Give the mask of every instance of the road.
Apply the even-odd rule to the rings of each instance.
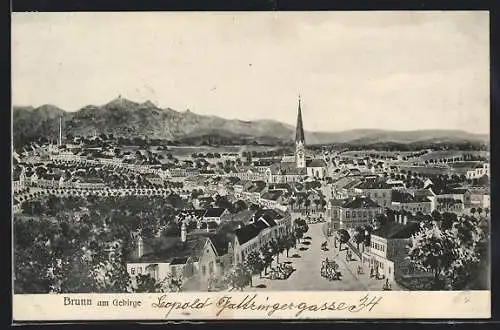
[[[289,254],[290,258],[286,258],[286,253],[279,258],[280,263],[288,261],[292,262],[292,266],[296,269],[288,279],[284,280],[272,280],[261,278],[255,276],[253,280],[253,287],[244,289],[247,291],[253,291],[266,290],[264,291],[308,290],[312,291],[319,290],[348,291],[380,290],[383,283],[374,279],[370,279],[368,275],[360,275],[359,280],[354,270],[360,262],[354,262],[348,267],[345,258],[345,251],[339,252],[329,243],[329,251],[321,251],[321,244],[326,240],[322,229],[323,223],[309,224],[309,230],[303,237],[311,237],[311,240],[302,240],[303,242],[310,241],[310,245],[299,244],[296,249],[291,249]],[[330,260],[335,259],[340,266],[338,270],[342,275],[341,280],[330,281],[320,275],[321,263],[326,257]],[[294,253],[300,255],[300,258],[293,258]],[[300,251],[300,247],[308,249],[304,251]]]

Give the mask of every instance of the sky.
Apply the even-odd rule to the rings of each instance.
[[[121,95],[129,100],[140,102],[150,101],[161,107],[167,107],[180,111],[190,110],[196,113],[244,120],[271,119],[295,125],[298,95],[301,95],[304,126],[307,131],[339,131],[362,128],[401,130],[436,129],[457,129],[477,133],[489,133],[489,12],[456,12],[293,12],[145,13],[12,13],[12,90],[13,104],[38,106],[50,103],[68,111],[74,111],[86,105],[102,105]]]

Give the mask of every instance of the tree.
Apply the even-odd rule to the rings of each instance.
[[[347,243],[350,239],[351,238],[348,232],[344,229],[341,229],[337,231],[337,233],[339,241],[339,250],[341,250],[342,244],[343,244]]]
[[[264,261],[261,256],[257,251],[251,251],[253,252],[249,253],[246,259],[245,264],[250,270],[253,276],[254,275],[259,274],[260,278],[265,267]],[[250,286],[252,286],[252,283],[250,283]]]
[[[273,256],[269,244],[265,244],[261,247],[260,252],[263,258],[264,264],[264,272],[267,276],[267,268],[270,267],[273,259]]]
[[[279,263],[279,257],[280,249],[278,241],[275,239],[271,240],[270,245],[271,252],[273,256],[276,256],[276,262]]]
[[[286,251],[286,255],[288,259],[289,256],[289,251],[291,248],[296,246],[296,239],[293,234],[289,234],[285,237],[284,242],[285,243],[284,247]]]
[[[475,209],[474,207],[470,209],[470,213],[473,215],[475,215],[476,211],[476,207]]]
[[[161,292],[161,284],[156,282],[156,280],[148,274],[143,275],[140,274],[136,276],[136,287],[133,288],[133,291],[137,293],[152,293]]]
[[[362,227],[360,226],[355,229],[355,231],[354,240],[357,245],[357,249],[359,250],[359,245],[365,241],[366,240],[365,229]]]
[[[240,263],[239,263],[229,272],[227,276],[227,280],[232,287],[242,291],[245,286],[251,285],[252,277],[250,270],[244,265]]]
[[[480,253],[480,244],[483,234],[479,226],[479,221],[475,217],[469,216],[463,216],[455,220],[450,229],[442,230],[435,221],[430,226],[422,226],[420,231],[411,239],[408,255],[411,263],[419,269],[434,272],[434,280],[433,287],[438,290],[445,289],[459,290],[464,288],[467,283],[478,269]]]
[[[480,207],[477,208],[477,213],[478,213],[480,217],[481,215],[483,211],[484,210]]]

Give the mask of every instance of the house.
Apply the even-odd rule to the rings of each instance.
[[[186,209],[184,210],[180,210],[175,217],[175,220],[179,223],[185,223],[189,226],[190,223],[196,223],[196,227],[200,229],[200,225],[203,220],[203,216],[205,215],[206,211],[205,209]]]
[[[216,222],[214,223],[220,224],[223,216],[228,214],[229,213],[228,209],[224,208],[207,208],[203,216],[202,222],[207,222],[205,223],[212,222]]]
[[[346,201],[346,202],[339,206],[331,204],[331,214],[337,215],[331,218],[331,228],[335,230],[340,229],[353,229],[357,227],[371,224],[377,215],[383,213],[383,208],[370,198],[362,196],[356,196]]]
[[[270,183],[296,182],[301,181],[307,176],[307,167],[297,167],[295,162],[281,162],[273,164],[267,169],[265,173],[267,182]]]
[[[167,286],[170,279],[175,279],[182,278],[182,284],[188,280],[197,284],[197,289],[203,290],[207,290],[209,279],[220,276],[223,272],[218,261],[219,255],[215,246],[210,237],[195,235],[188,235],[185,224],[181,229],[181,233],[180,237],[162,237],[149,240],[144,239],[139,235],[135,235],[135,248],[133,252],[129,257],[127,261],[127,270],[134,283],[136,275],[141,275],[148,274],[158,283],[165,283]]]
[[[356,192],[367,197],[371,199],[381,206],[384,207],[390,207],[392,200],[392,186],[381,180],[366,180],[355,187]]]
[[[474,188],[472,189],[471,190],[470,207],[481,208],[489,208],[490,206],[490,192],[488,189],[480,188]]]
[[[370,246],[365,249],[362,255],[362,261],[364,266],[369,269],[380,278],[384,278],[392,282],[403,276],[408,275],[410,267],[409,262],[406,258],[408,254],[408,246],[411,236],[419,230],[420,226],[418,222],[408,221],[406,216],[402,217],[395,217],[396,221],[392,221],[379,228],[375,229],[370,235]]]
[[[263,194],[260,199],[260,204],[263,206],[270,208],[278,208],[282,210],[286,210],[286,207],[285,202],[286,204],[285,192],[282,190],[269,190]]]
[[[327,165],[324,159],[307,159],[306,162],[306,170],[307,176],[316,178],[317,179],[322,179],[326,177],[327,169]]]
[[[430,214],[433,210],[433,204],[431,200],[427,196],[417,195],[413,195],[407,192],[399,191],[394,191],[392,195],[393,196],[391,206],[392,210],[403,211],[407,211],[413,214],[420,212],[424,214]]]
[[[488,163],[485,163],[477,165],[472,169],[467,171],[466,174],[466,178],[469,179],[478,179],[484,176],[485,175],[489,177],[490,177],[490,164]]]
[[[235,233],[232,250],[234,255],[233,259],[235,264],[244,262],[249,253],[260,250],[260,248],[271,241],[280,237],[284,237],[290,233],[292,227],[290,215],[284,215],[277,211],[261,209],[254,213],[249,223],[235,230]]]

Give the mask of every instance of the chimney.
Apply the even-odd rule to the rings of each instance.
[[[181,226],[181,242],[186,242],[187,234],[187,228],[185,222],[183,222]]]
[[[406,214],[403,219],[403,224],[406,225],[407,223],[407,219],[408,221]]]

